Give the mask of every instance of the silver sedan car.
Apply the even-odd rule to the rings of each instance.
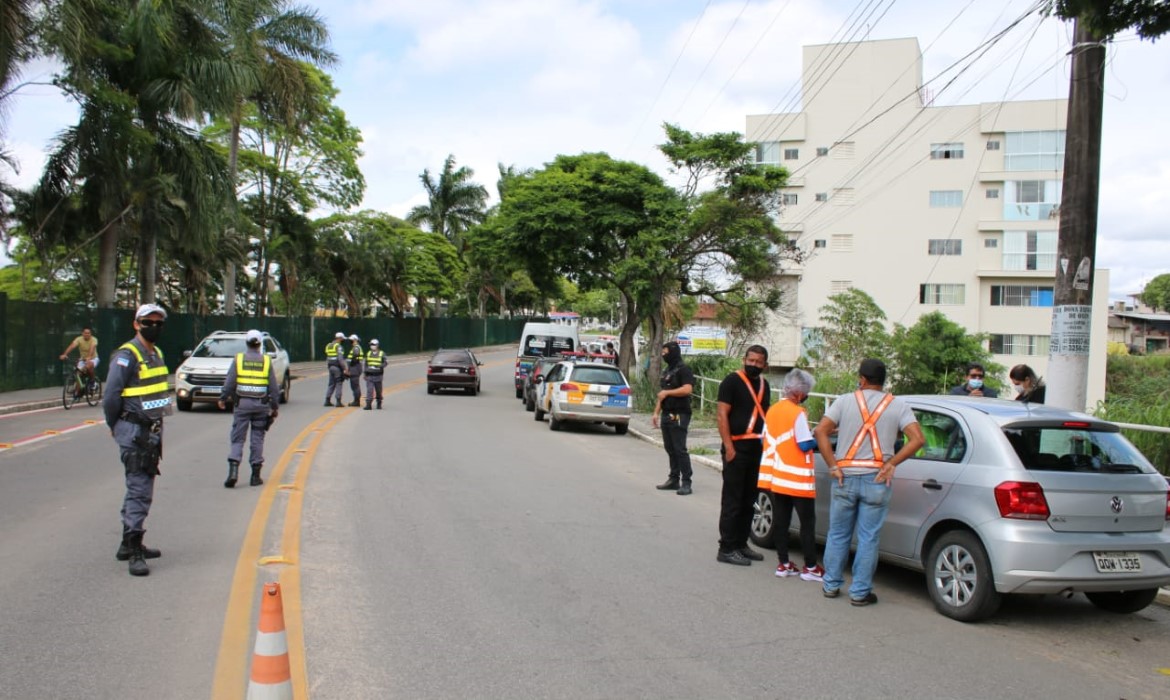
[[[1170,496],[1167,481],[1119,431],[1117,426],[1084,414],[1008,400],[942,396],[907,396],[926,437],[926,446],[896,469],[889,513],[879,541],[882,560],[925,572],[928,591],[939,613],[963,621],[979,620],[996,613],[1004,594],[1084,593],[1097,607],[1126,614],[1146,607],[1156,598],[1159,587],[1170,585]],[[772,546],[777,533],[771,493],[759,492],[751,539],[762,546]],[[817,535],[823,541],[829,522],[830,479],[822,459],[816,455]]]

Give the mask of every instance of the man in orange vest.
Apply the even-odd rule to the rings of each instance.
[[[824,570],[817,562],[815,535],[815,485],[813,452],[816,446],[803,405],[811,392],[815,381],[810,373],[794,368],[785,376],[782,400],[768,409],[763,439],[764,449],[759,472],[758,489],[773,492],[775,541],[779,563],[775,575],[779,577],[799,576],[806,581],[822,581]],[[800,520],[800,535],[804,565],[803,569],[798,569],[789,561],[788,528],[794,508]]]
[[[883,390],[887,372],[884,363],[875,359],[865,359],[860,363],[858,391],[837,397],[817,426],[815,434],[819,450],[829,468],[831,483],[830,519],[824,558],[823,595],[828,598],[837,598],[844,583],[844,567],[849,555],[850,543],[856,530],[858,543],[853,565],[853,579],[849,589],[851,604],[864,607],[878,601],[872,590],[872,578],[877,566],[879,535],[888,511],[895,467],[918,451],[925,443],[922,431],[909,405]],[[900,431],[907,439],[895,455],[893,448]],[[836,451],[830,444],[830,434],[838,432]]]
[[[770,386],[762,375],[767,366],[767,350],[758,344],[746,349],[742,369],[728,375],[720,384],[717,397],[717,422],[722,443],[723,483],[719,524],[720,536],[717,561],[746,567],[753,561],[763,561],[763,555],[751,549],[748,544],[763,448],[762,438],[766,415],[770,402]]]

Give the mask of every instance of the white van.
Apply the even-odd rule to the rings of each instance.
[[[537,358],[554,356],[566,352],[576,351],[579,345],[578,326],[561,323],[527,322],[524,327],[520,338],[514,376],[516,398],[523,398],[523,389],[525,377]]]

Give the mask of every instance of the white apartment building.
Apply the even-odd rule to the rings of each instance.
[[[872,295],[892,324],[913,325],[921,315],[938,310],[971,332],[988,333],[995,360],[1007,367],[1025,362],[1043,376],[1047,368],[1068,100],[1025,101],[939,107],[931,105],[922,85],[922,57],[916,38],[803,47],[802,112],[747,116],[746,141],[757,142],[757,161],[783,165],[791,174],[779,223],[792,242],[810,254],[804,264],[788,264],[781,275],[787,298],[784,310],[772,315],[761,342],[771,349],[774,365],[793,366],[809,330],[819,325],[819,311],[831,295],[853,287]],[[1103,399],[1108,306],[1108,271],[1099,269],[1095,273],[1088,405]]]

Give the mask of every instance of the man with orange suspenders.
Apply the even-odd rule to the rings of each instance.
[[[872,590],[872,579],[877,566],[879,536],[888,511],[895,467],[917,452],[926,442],[910,405],[883,391],[886,374],[885,364],[875,359],[865,359],[860,363],[858,391],[837,397],[815,429],[818,448],[828,467],[831,480],[830,519],[824,558],[823,593],[826,598],[837,598],[844,583],[844,570],[855,530],[858,540],[849,595],[853,606],[865,606],[878,602]],[[899,432],[907,438],[896,455],[893,448]],[[836,451],[832,448],[829,438],[834,431],[838,432]]]
[[[747,546],[753,516],[763,447],[762,440],[766,415],[770,401],[770,386],[761,375],[767,366],[767,350],[758,344],[746,349],[743,369],[729,374],[721,383],[718,390],[717,417],[720,436],[722,440],[723,483],[719,525],[720,535],[717,561],[746,567],[753,561],[762,561],[764,556]]]

